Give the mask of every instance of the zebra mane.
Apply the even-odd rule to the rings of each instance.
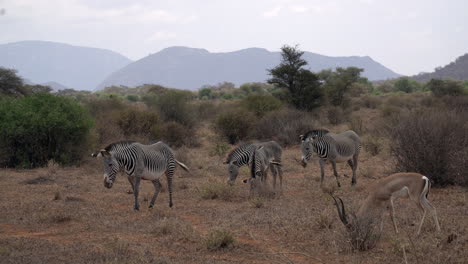
[[[252,144],[253,143],[245,143],[231,150],[228,154],[226,158],[225,163],[230,163],[235,153],[245,147]]]
[[[109,152],[110,151],[114,150],[117,147],[124,147],[130,145],[137,142],[133,141],[117,141],[119,142],[115,142],[110,144],[106,147],[105,146],[105,150]]]
[[[304,139],[308,138],[309,137],[314,135],[321,136],[322,136],[326,134],[330,132],[329,131],[324,129],[318,129],[316,130],[311,130],[304,134]]]

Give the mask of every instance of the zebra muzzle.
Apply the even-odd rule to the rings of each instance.
[[[111,189],[113,184],[106,181],[108,180],[104,179],[104,185],[105,187],[110,189],[110,187]]]

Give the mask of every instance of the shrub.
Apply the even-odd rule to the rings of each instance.
[[[451,80],[431,79],[426,85],[429,90],[434,94],[432,95],[439,97],[447,95],[456,96],[462,95],[464,94],[464,90],[463,85],[460,81]]]
[[[263,96],[261,95],[253,95],[246,97],[243,101],[244,106],[250,111],[254,113],[259,117],[263,117],[266,113],[277,110],[282,107],[282,102],[278,99],[272,96],[268,95]]]
[[[343,108],[336,106],[331,106],[325,109],[329,123],[333,125],[337,125],[342,123],[346,120],[348,119],[348,111],[343,110]]]
[[[374,109],[378,107],[382,102],[382,101],[379,97],[370,95],[365,95],[367,96],[363,96],[361,99],[363,106],[367,108]]]
[[[93,123],[86,110],[72,99],[43,93],[40,93],[27,97],[1,102],[0,107],[0,167],[14,167],[33,168],[47,165],[48,161],[52,159],[62,165],[76,164],[88,146],[89,132]]]
[[[120,128],[125,136],[128,137],[134,135],[146,136],[147,138],[151,133],[151,131],[155,131],[159,124],[159,117],[157,113],[142,110],[134,109],[126,109],[118,113],[117,123]]]
[[[468,113],[465,111],[460,111],[437,109],[422,110],[414,111],[401,115],[400,118],[389,124],[389,135],[392,140],[391,150],[397,161],[397,168],[401,171],[411,171],[420,173],[429,177],[436,185],[443,186],[450,184],[454,184],[467,185],[465,174],[468,169],[467,157],[468,151],[468,126],[466,125],[468,120]]]
[[[379,154],[383,149],[383,145],[382,140],[374,136],[365,137],[362,143],[363,148],[370,154],[373,156],[375,156]]]
[[[375,247],[380,238],[380,233],[378,233],[376,220],[377,218],[368,216],[370,217],[363,217],[354,219],[354,224],[351,230],[346,230],[345,236],[347,241],[351,247],[352,250],[365,251],[369,250]]]
[[[359,115],[353,115],[350,120],[349,122],[349,126],[351,130],[355,131],[358,135],[360,135],[364,134],[364,123],[362,119]]]
[[[191,146],[198,146],[198,142],[194,134],[195,132],[193,128],[186,127],[180,124],[173,121],[170,121],[161,126],[158,134],[161,138],[165,142],[174,147],[180,147],[184,145]]]
[[[224,230],[216,230],[211,232],[207,235],[207,236],[205,240],[205,244],[208,250],[214,251],[229,247],[231,245],[235,242],[233,235],[228,231]]]
[[[224,137],[228,140],[230,144],[234,144],[241,140],[245,140],[248,136],[255,118],[252,113],[244,110],[237,110],[237,111],[226,113],[219,116],[216,120],[215,125],[215,129],[220,135]]]
[[[300,135],[314,128],[315,121],[309,113],[297,110],[287,109],[283,109],[278,111],[270,112],[255,124],[253,131],[255,138],[263,140],[275,140],[283,146],[287,146],[300,143],[299,135]]]

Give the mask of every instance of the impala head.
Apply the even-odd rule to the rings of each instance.
[[[344,204],[341,198],[337,197],[337,199],[332,195],[330,194],[334,201],[338,212],[339,217],[342,222],[347,229],[350,230],[352,229],[354,224],[355,216],[353,215],[351,223],[349,220],[348,222],[348,215],[346,214]]]
[[[120,170],[120,166],[116,159],[111,153],[104,149],[102,149],[92,154],[93,157],[101,157],[103,158],[104,170],[104,186],[107,188],[112,188],[112,186],[116,178],[117,174]]]

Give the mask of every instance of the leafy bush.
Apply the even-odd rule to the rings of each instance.
[[[258,139],[265,140],[275,140],[283,146],[298,144],[300,142],[299,135],[314,128],[315,121],[309,113],[297,110],[287,109],[283,109],[278,111],[270,112],[255,124],[253,131],[253,136]]]
[[[465,111],[461,111],[434,109],[424,109],[403,114],[397,119],[389,125],[390,138],[392,139],[391,150],[396,159],[398,170],[403,171],[417,172],[427,176],[437,185],[442,186],[453,184],[468,185],[468,182],[465,175],[468,168],[468,164],[467,160],[468,154],[468,126],[466,125],[468,121],[468,113]]]
[[[278,99],[272,96],[252,95],[247,97],[243,100],[243,102],[244,106],[250,111],[254,113],[259,117],[263,117],[266,113],[280,109],[282,106],[282,102]]]
[[[226,138],[230,144],[234,144],[241,140],[243,140],[247,138],[252,127],[252,125],[255,119],[252,113],[244,110],[238,110],[236,111],[222,114],[216,119],[215,126],[216,131],[222,136]]]
[[[30,96],[12,100],[5,100],[0,103],[0,167],[14,167],[33,168],[47,165],[48,161],[52,159],[61,165],[76,164],[87,147],[89,132],[93,123],[89,115],[82,106],[76,103],[73,99],[41,93]]]
[[[426,85],[427,87],[434,95],[435,96],[439,97],[447,95],[456,96],[462,95],[464,94],[464,90],[463,85],[460,81],[451,80],[431,79]]]
[[[370,136],[363,139],[362,145],[365,150],[373,156],[375,156],[379,154],[383,149],[383,145],[382,140],[374,136]]]

